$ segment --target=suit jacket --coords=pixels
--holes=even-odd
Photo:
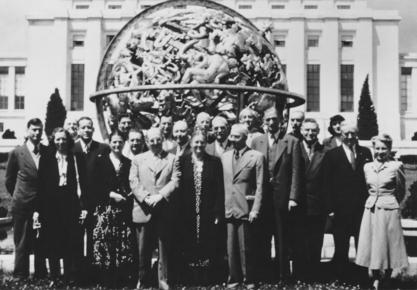
[[[338,147],[338,145],[336,141],[336,137],[332,136],[331,137],[325,138],[323,141],[323,145],[325,150],[327,151],[332,149]]]
[[[121,164],[118,175],[115,168],[109,157],[109,153],[102,155],[98,156],[96,163],[96,169],[94,173],[94,177],[96,186],[94,191],[93,202],[98,205],[99,204],[105,205],[110,203],[110,199],[109,195],[111,191],[116,192],[127,198],[131,191],[129,181],[129,174],[131,165],[131,161],[127,157],[123,156],[121,158]],[[125,203],[132,202],[129,198]],[[120,205],[123,203],[119,203],[116,205]]]
[[[131,188],[135,198],[132,215],[134,223],[147,223],[151,218],[153,210],[143,201],[148,195],[161,194],[165,200],[169,202],[171,195],[178,186],[179,174],[177,160],[174,155],[163,151],[160,166],[159,166],[153,162],[153,154],[150,150],[134,157],[130,171],[129,178]]]
[[[215,146],[216,141],[216,140],[206,145],[206,152],[210,155],[220,158],[221,157],[221,153],[220,156],[216,151],[216,144]],[[226,144],[225,151],[223,152],[226,152],[232,149],[232,145],[228,140]]]
[[[302,170],[302,158],[298,139],[288,134],[278,140],[277,153],[274,162],[274,167],[272,176],[269,176],[269,171],[267,178],[272,192],[274,207],[284,209],[288,207],[288,201],[293,200],[299,203],[302,201],[302,190],[301,186]],[[268,158],[268,134],[264,134],[253,140],[251,148],[261,152]]]
[[[10,152],[7,165],[5,177],[5,183],[7,190],[12,196],[12,205],[11,209],[12,213],[29,217],[32,215],[34,209],[36,196],[38,189],[38,170],[29,150],[25,142],[23,145],[18,146]],[[41,156],[45,153],[46,147],[41,144],[40,147],[40,152]]]
[[[94,175],[95,169],[97,168],[96,163],[98,157],[108,154],[110,150],[109,146],[106,144],[97,142],[93,140],[90,146],[89,152],[86,154],[84,153],[79,139],[74,145],[73,151],[77,161],[77,167],[79,174],[81,192],[80,203],[82,209],[86,209],[90,211],[94,210],[97,204],[95,202],[95,189],[96,187]]]
[[[261,207],[265,174],[265,163],[264,156],[259,152],[246,147],[246,148],[243,154],[239,159],[236,165],[235,172],[233,169],[234,150],[227,151],[223,154],[221,159],[223,167],[223,171],[225,192],[225,217],[238,219],[247,218],[250,212],[254,212],[259,213]]]
[[[314,145],[313,150],[313,154],[310,162],[309,158],[304,146],[303,142],[300,142],[300,148],[302,153],[303,159],[303,183],[306,201],[305,207],[307,215],[320,215],[325,214],[327,200],[325,196],[324,185],[325,181],[325,177],[323,173],[323,162],[325,154],[324,146],[318,142]]]
[[[354,171],[348,159],[342,146],[337,147],[327,152],[324,161],[324,173],[326,180],[325,193],[328,198],[327,204],[329,211],[342,214],[350,214],[359,210],[363,209],[368,193],[364,173],[364,164],[373,160],[371,152],[368,148],[357,145],[356,148],[356,155],[357,153],[355,170]]]

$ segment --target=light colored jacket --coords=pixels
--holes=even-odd
[[[397,161],[390,161],[383,163],[379,168],[379,164],[375,161],[364,164],[364,171],[369,193],[369,196],[364,207],[369,209],[375,206],[375,207],[385,209],[399,209],[399,203],[397,199],[401,199],[404,197],[405,189],[405,176],[402,163]]]
[[[224,153],[221,158],[223,169],[225,193],[225,217],[230,218],[243,219],[247,218],[250,212],[254,212],[259,213],[262,201],[265,169],[265,160],[263,154],[257,151],[247,148],[247,149],[237,163],[235,172],[233,172],[233,166],[234,150],[231,150]],[[249,201],[254,203],[251,207],[251,209]]]
[[[152,214],[152,210],[144,201],[147,196],[157,194],[161,194],[167,202],[169,202],[171,195],[178,186],[179,174],[177,160],[173,154],[165,152],[162,153],[159,162],[155,162],[157,159],[151,151],[147,151],[138,155],[133,158],[129,178],[131,188],[135,198],[132,214],[133,222],[138,223],[147,223],[151,218]]]

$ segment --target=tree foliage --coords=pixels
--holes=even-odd
[[[64,124],[66,117],[66,113],[67,115],[66,109],[62,102],[59,92],[60,91],[56,88],[54,92],[50,97],[50,99],[47,105],[46,119],[45,124],[45,131],[48,137],[50,136],[53,130],[57,127],[62,127]]]
[[[378,128],[377,117],[373,103],[371,99],[369,88],[369,82],[368,80],[369,76],[367,75],[363,85],[359,102],[359,110],[357,119],[358,131],[359,129],[358,135],[359,139],[364,140],[370,140],[374,136],[378,135]]]

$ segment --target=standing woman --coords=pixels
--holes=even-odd
[[[122,151],[124,144],[124,139],[120,132],[116,131],[111,134],[109,139],[111,151],[107,154],[99,156],[96,164],[94,180],[96,185],[95,194],[95,199],[97,206],[94,213],[94,218],[96,223],[93,232],[93,262],[101,271],[102,282],[111,287],[115,287],[117,284],[127,282],[133,270],[133,237],[131,229],[131,225],[132,199],[129,198],[130,190],[129,182],[130,160],[122,155]]]
[[[408,266],[408,259],[405,246],[400,219],[399,204],[405,193],[405,178],[402,163],[397,161],[393,161],[391,157],[392,140],[390,136],[386,134],[382,134],[372,139],[375,157],[375,161],[365,164],[364,169],[369,196],[366,202],[360,230],[356,262],[359,265],[371,269],[374,282],[374,287],[378,289],[382,271],[386,279],[390,279],[393,268],[402,268]]]
[[[183,276],[190,279],[184,283],[194,284],[209,284],[215,277],[214,269],[222,259],[222,254],[226,251],[222,244],[223,232],[223,222],[225,209],[224,200],[224,191],[222,167],[221,162],[218,158],[207,154],[205,148],[207,141],[207,135],[203,130],[196,129],[191,138],[191,153],[181,156],[179,160],[180,172],[181,172],[179,192],[179,200],[182,223],[182,252],[186,275]]]
[[[39,164],[39,189],[36,201],[36,209],[33,216],[34,223],[41,223],[40,235],[44,256],[48,258],[50,270],[50,276],[57,279],[60,275],[60,259],[63,259],[64,275],[67,278],[73,279],[71,271],[73,266],[78,230],[78,218],[80,214],[80,208],[77,193],[77,176],[74,159],[71,149],[74,143],[70,134],[63,128],[60,127],[53,130],[50,141],[50,146],[47,154],[42,155]]]

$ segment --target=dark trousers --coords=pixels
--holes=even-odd
[[[146,284],[149,280],[150,276],[152,254],[156,246],[158,246],[158,251],[159,255],[158,260],[158,277],[159,283],[168,284],[168,274],[171,251],[171,228],[165,224],[162,220],[157,217],[152,217],[149,223],[135,224],[138,249],[138,280]]]
[[[305,212],[303,208],[298,206],[291,210],[288,214],[288,218],[287,222],[288,224],[288,243],[290,258],[292,262],[292,276],[297,279],[305,279],[307,274],[308,270],[306,266],[306,251],[307,253],[306,244],[306,217]],[[284,276],[285,279],[285,273]]]
[[[253,239],[254,239],[252,227],[253,225],[246,220],[231,219],[227,219],[227,248],[229,272],[229,283],[241,282],[250,283],[255,282],[254,271],[255,263]]]
[[[308,278],[315,280],[320,273],[320,265],[324,234],[324,230],[326,221],[326,215],[308,215],[305,221],[305,228],[306,256],[306,268],[310,270],[308,270]]]
[[[335,252],[333,260],[336,265],[337,269],[338,275],[342,275],[346,272],[346,268],[348,264],[349,260],[348,254],[349,250],[349,245],[350,237],[353,236],[355,240],[355,246],[357,249],[360,226],[362,217],[362,210],[360,211],[353,211],[348,214],[335,212],[333,225],[334,225],[333,233],[334,239],[335,248]]]
[[[289,261],[290,261],[289,252],[290,245],[289,243],[290,239],[289,222],[289,213],[287,208],[274,208],[275,224],[274,238],[275,244],[276,258],[278,259],[277,263],[278,268],[276,272],[279,276],[279,280],[285,280],[289,278],[290,274],[290,270]]]
[[[29,257],[32,251],[34,252],[35,276],[42,277],[46,275],[46,268],[45,259],[40,252],[36,244],[35,237],[35,232],[32,226],[32,218],[19,215],[13,215],[14,238],[15,250],[15,255],[14,276],[21,277],[29,277]]]
[[[48,257],[50,272],[51,277],[59,277],[61,273],[60,261],[60,257]],[[63,265],[64,275],[65,277],[70,278],[72,274],[73,268],[72,256],[67,256],[63,258]]]

